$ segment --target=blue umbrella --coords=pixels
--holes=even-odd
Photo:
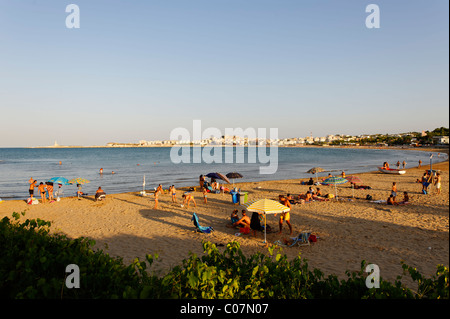
[[[70,184],[68,179],[67,179],[63,177],[54,177],[47,181],[55,184],[69,185]]]

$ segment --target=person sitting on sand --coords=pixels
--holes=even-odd
[[[305,202],[309,202],[313,201],[312,193],[308,191],[306,194]]]
[[[238,211],[236,208],[231,214],[230,218],[231,220],[231,224],[233,224],[237,222],[238,221],[239,221]]]
[[[403,201],[402,201],[397,204],[401,205],[404,205],[409,204],[409,197],[407,192],[405,190],[403,193]]]
[[[300,203],[300,201],[295,200],[292,196],[291,194],[287,194],[286,198],[289,202],[291,205],[295,205]],[[282,195],[281,196],[280,194],[279,199],[281,199]]]
[[[181,196],[185,199],[184,200],[182,206],[183,208],[186,203],[187,203],[187,208],[189,208],[189,203],[192,201],[193,202],[195,207],[196,207],[196,203],[194,199],[194,198],[191,193],[186,193]]]
[[[387,205],[398,205],[397,201],[396,203],[395,201],[395,197],[391,194],[387,200]]]
[[[254,212],[253,213],[251,218],[250,227],[253,232],[253,237],[256,237],[256,232],[259,231],[264,231],[264,227],[261,224],[260,217],[258,216],[262,213]]]
[[[312,194],[312,199],[320,201],[329,201],[329,199],[322,195],[320,188],[317,188],[317,192]]]
[[[77,192],[77,196],[80,201],[82,194],[83,196],[82,188],[80,184],[77,184],[78,191]]]
[[[100,196],[104,195],[105,197],[106,195],[106,194],[101,187],[98,187],[98,188],[95,195],[95,200],[99,200],[99,199],[101,200]]]
[[[250,228],[251,221],[249,217],[246,214],[245,210],[242,210],[242,218],[240,219],[236,222],[232,224],[234,226],[232,227],[240,226],[238,227]]]

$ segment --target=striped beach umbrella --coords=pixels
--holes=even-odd
[[[269,214],[274,214],[288,212],[290,211],[290,208],[276,201],[268,199],[261,199],[255,200],[241,205],[245,207],[247,211],[252,212],[262,213],[266,215]],[[266,243],[266,216],[264,216],[264,243]]]
[[[85,184],[90,182],[89,180],[82,178],[75,178],[68,181],[68,183],[73,184]]]
[[[347,183],[348,181],[347,179],[340,177],[333,176],[326,179],[322,182],[322,184],[329,185],[334,184],[335,190],[335,196],[337,200],[337,190],[336,185]]]

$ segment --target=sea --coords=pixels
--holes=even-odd
[[[326,177],[330,171],[334,176],[340,174],[342,170],[348,175],[364,172],[374,171],[385,162],[390,163],[391,168],[395,168],[395,163],[406,161],[406,168],[417,166],[420,159],[426,166],[430,161],[430,152],[395,149],[326,148],[314,147],[279,147],[276,152],[270,154],[270,147],[266,151],[266,163],[262,163],[256,155],[256,163],[248,156],[249,148],[245,147],[220,148],[214,152],[222,151],[222,161],[209,163],[208,156],[197,156],[199,151],[188,146],[186,150],[191,156],[184,161],[175,160],[170,147],[128,147],[126,148],[0,148],[0,200],[27,199],[29,186],[28,180],[32,178],[39,182],[45,182],[54,177],[64,177],[70,180],[79,177],[91,181],[81,187],[84,193],[93,194],[100,185],[107,194],[142,191],[145,175],[145,190],[152,190],[161,184],[166,190],[171,184],[178,188],[198,185],[199,176],[214,172],[225,174],[232,172],[239,172],[243,177],[233,182],[255,182],[269,180],[302,179],[316,176],[306,172],[313,167],[320,167],[328,172],[318,173],[318,177]],[[63,185],[64,196],[74,196],[77,190],[76,185]],[[270,165],[277,170],[272,174],[261,174],[260,168]],[[432,159],[434,163],[445,160],[447,155],[435,153]],[[233,152],[233,157],[225,163],[225,152]],[[103,174],[99,174],[101,168],[103,168]],[[243,163],[237,159],[244,159]],[[272,162],[267,162],[268,157]]]

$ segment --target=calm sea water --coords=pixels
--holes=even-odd
[[[197,185],[199,175],[214,172],[226,174],[230,172],[239,172],[245,177],[235,182],[248,181],[275,180],[312,177],[305,172],[316,165],[328,170],[335,170],[334,175],[343,170],[348,174],[375,170],[387,160],[393,168],[396,162],[406,160],[407,167],[416,166],[420,158],[424,164],[429,164],[429,153],[420,151],[364,149],[302,148],[278,148],[278,169],[274,175],[261,175],[258,168],[269,164],[251,163],[247,162],[247,148],[239,147],[233,149],[234,155],[244,153],[245,163],[213,164],[199,163],[186,163],[174,164],[170,157],[170,148],[161,148],[55,148],[43,149],[15,148],[0,148],[0,196],[3,200],[12,199],[24,199],[28,197],[29,180],[31,176],[39,182],[44,182],[53,177],[61,176],[70,179],[77,177],[86,178],[91,182],[83,186],[83,192],[93,194],[100,185],[107,194],[142,190],[143,176],[146,175],[146,189],[152,189],[160,183],[166,188],[173,184],[177,187]],[[76,185],[65,185],[64,190],[65,196],[74,196],[76,191]],[[444,159],[434,156],[433,163]],[[103,168],[103,175],[99,174],[99,168]],[[327,173],[320,173],[318,177],[327,175]]]

